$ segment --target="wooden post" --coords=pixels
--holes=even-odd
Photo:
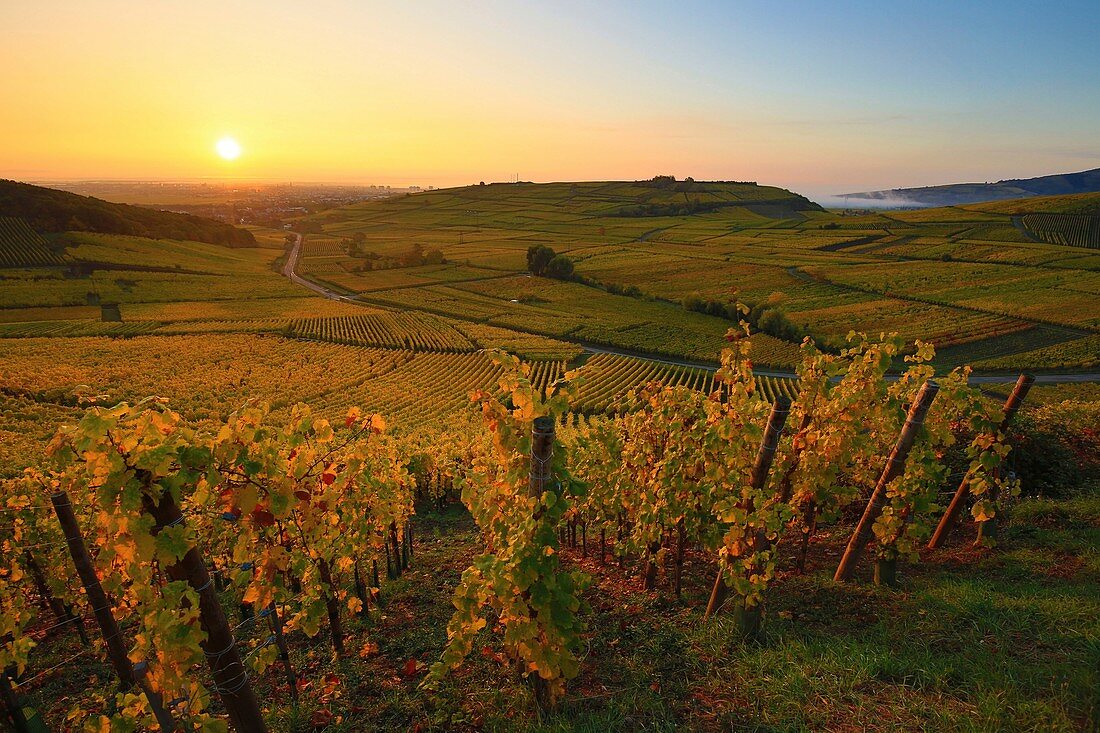
[[[362,607],[357,615],[362,616],[369,614],[369,596],[365,584],[362,579],[359,563],[357,560],[354,565],[354,584],[356,595],[362,603]]]
[[[953,529],[969,492],[969,481],[970,475],[968,471],[961,481],[959,486],[928,544],[928,549],[936,549],[940,547]],[[1021,374],[1016,382],[1014,387],[1003,408],[1003,417],[998,429],[999,434],[1005,432],[1027,395],[1034,381],[1034,376],[1027,374]]]
[[[402,532],[402,553],[403,565],[406,570],[409,566],[411,561],[411,544],[409,532],[409,525],[407,521]]]
[[[401,544],[398,537],[396,522],[391,522],[390,527],[390,543],[393,549],[394,555],[395,577],[399,577],[405,569],[402,556]]]
[[[66,613],[62,602],[53,595],[46,581],[44,573],[30,551],[26,550],[24,554],[24,560],[30,572],[42,604],[53,613],[58,623],[67,623],[71,620]]]
[[[283,664],[292,699],[296,706],[298,702],[298,694],[296,676],[290,661],[288,646],[285,639],[283,624],[276,604],[273,601],[269,608],[270,621],[281,660]]]
[[[68,496],[64,491],[53,494],[50,498],[67,543],[78,575],[84,587],[92,610],[103,637],[109,659],[119,677],[121,689],[126,690],[133,686],[136,680],[119,628],[111,610],[112,605],[102,587],[92,560],[80,532],[79,525]]]
[[[551,463],[555,438],[555,427],[553,419],[549,417],[539,417],[533,421],[532,436],[531,464],[529,482],[529,496],[536,499],[541,498],[541,494],[549,488],[552,476]]]
[[[337,655],[342,656],[345,650],[343,641],[343,633],[339,610],[339,602],[336,596],[336,589],[332,579],[328,561],[322,558],[318,565],[322,582],[328,587],[325,593],[327,614],[329,618],[332,644],[334,650]]]
[[[874,522],[878,517],[886,501],[886,493],[888,484],[903,472],[906,460],[922,426],[927,413],[939,389],[937,382],[930,380],[924,384],[911,405],[904,425],[860,520],[847,545],[846,549],[834,575],[835,581],[846,581],[851,578],[859,558],[872,536]]]
[[[551,490],[553,452],[555,441],[555,424],[553,418],[546,416],[535,418],[532,427],[532,439],[528,495],[538,501],[545,491]],[[552,704],[548,682],[536,673],[528,677],[532,686],[535,702],[541,710],[549,709]]]
[[[654,558],[661,549],[661,544],[659,540],[649,544],[645,553],[643,569],[643,590],[649,591],[655,589],[658,569]]]
[[[215,689],[219,694],[234,729],[241,733],[267,733],[267,728],[239,652],[205,564],[197,548],[191,547],[179,561],[165,570],[170,580],[187,582],[198,595],[201,626],[208,636],[202,647],[211,669]],[[154,535],[166,527],[181,525],[185,519],[171,494],[165,490],[156,501],[146,495],[143,499],[146,511],[155,519]]]
[[[686,538],[683,518],[682,517],[676,522],[677,541],[674,562],[674,590],[676,598],[680,598],[682,594],[682,580]]]
[[[805,573],[806,562],[810,539],[816,529],[816,503],[812,498],[805,504],[803,515],[803,521],[802,536],[800,540],[800,547],[797,562],[797,569],[800,574]]]
[[[147,679],[148,666],[144,661],[134,665],[134,672],[139,686],[145,694],[151,709],[158,723],[161,733],[173,733],[177,730],[175,720],[171,714],[164,706],[162,697],[149,683]]]
[[[15,667],[10,667],[0,672],[0,696],[3,700],[16,733],[30,733],[29,724],[10,681],[14,676]]]
[[[84,620],[81,614],[74,613],[73,604],[66,603],[64,606],[66,614],[72,623],[75,624],[78,634],[84,646],[90,646],[91,643],[86,631]]]
[[[760,491],[764,486],[778,447],[779,439],[790,409],[790,399],[780,396],[773,403],[767,426],[750,475],[750,485],[754,491]],[[719,569],[704,616],[705,619],[715,614],[723,604],[728,593],[728,588],[723,578],[721,570]]]

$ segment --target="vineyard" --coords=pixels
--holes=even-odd
[[[1094,249],[1100,249],[1100,216],[1056,214],[1030,214],[1022,217],[1023,225],[1043,241],[1053,244]]]
[[[296,319],[289,324],[288,332],[294,336],[319,339],[336,343],[402,348],[411,350],[460,352],[473,350],[474,346],[459,332],[436,317],[426,314],[391,312],[379,312],[374,314],[348,317]]]
[[[0,216],[0,267],[16,267],[58,266],[65,264],[63,259],[49,244],[44,238],[33,230],[22,219]]]
[[[239,249],[173,239],[59,231],[66,267],[40,262],[0,269],[0,714],[19,730],[111,731],[500,730],[1087,730],[1095,726],[1100,572],[1098,402],[1087,375],[1011,379],[1020,371],[1097,367],[1096,263],[1088,249],[1028,239],[1044,210],[955,208],[856,216],[816,210],[784,191],[747,184],[699,184],[699,213],[681,215],[685,195],[643,182],[468,187],[387,199],[306,215],[298,274],[334,289],[319,298],[282,274],[297,234],[255,227],[265,246]],[[572,281],[528,272],[531,246],[550,245],[576,265]],[[444,255],[444,263],[405,266],[413,242]],[[965,363],[996,373],[976,381]]]
[[[917,669],[957,710],[911,700],[893,708],[889,725],[1065,728],[1085,719],[1096,672],[1086,662],[1098,604],[1095,595],[1062,596],[1057,610],[1070,631],[1056,659],[1044,650],[1006,658],[973,642],[1003,633],[1026,638],[1035,616],[1017,616],[981,596],[943,597],[962,562],[989,572],[1021,550],[1011,511],[1020,490],[1010,426],[1031,385],[1022,377],[1002,407],[966,385],[966,370],[934,376],[928,348],[902,361],[900,340],[858,341],[838,356],[805,349],[797,385],[753,375],[748,338],[727,349],[717,374],[599,354],[566,378],[562,361],[526,365],[507,354],[413,353],[389,363],[378,378],[332,390],[309,407],[288,401],[274,411],[257,402],[196,422],[159,399],[73,406],[36,467],[2,485],[0,602],[4,608],[3,691],[19,731],[39,725],[118,729],[261,731],[295,726],[418,725],[442,729],[513,725],[536,711],[565,720],[627,710],[588,702],[600,690],[640,689],[632,716],[663,696],[708,700],[646,719],[704,727],[710,715],[731,724],[744,708],[728,691],[748,687],[765,703],[752,715],[781,726],[879,725],[864,712],[786,707],[765,685],[764,668],[787,676],[840,665],[811,683],[820,695],[835,695],[870,678],[899,695],[909,686],[890,677]],[[388,415],[350,405],[361,399],[413,417],[439,386],[425,381],[404,397],[384,380],[405,370],[456,375],[446,390],[461,391],[473,420],[438,424],[404,437],[390,433]],[[638,397],[615,416],[576,418],[576,405],[586,400],[583,371],[607,370]],[[1056,691],[1041,682],[1050,666],[1070,660],[1075,670]],[[863,678],[849,664],[870,650],[857,637],[884,648]],[[691,671],[714,666],[722,675],[695,675],[672,663],[667,644],[680,648]],[[939,642],[969,649],[946,664],[929,662]],[[974,547],[944,543],[969,530],[964,515],[976,523]],[[952,575],[932,580],[941,553],[954,557]],[[920,610],[919,632],[890,620]],[[48,694],[79,679],[79,695]],[[888,368],[904,362],[902,379],[884,380]],[[980,673],[975,681],[951,671],[950,663]],[[486,698],[458,691],[486,686],[497,691]],[[456,568],[433,582],[437,567]]]
[[[626,398],[653,383],[666,387],[681,387],[706,393],[713,391],[717,385],[713,371],[610,354],[596,354],[574,373],[580,385],[575,406],[581,411],[591,413],[619,413],[637,408],[637,401]],[[796,380],[764,376],[757,377],[758,397],[771,402],[780,397],[791,398],[797,393]]]

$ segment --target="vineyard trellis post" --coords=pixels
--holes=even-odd
[[[29,723],[11,683],[15,676],[15,667],[0,670],[0,696],[3,700],[14,729],[18,733],[30,733]]]
[[[53,595],[46,581],[43,571],[30,550],[24,550],[23,556],[25,565],[29,570],[40,600],[44,607],[52,612],[59,624],[67,624],[71,620],[66,612],[63,603]]]
[[[353,579],[356,596],[360,600],[362,604],[357,615],[361,617],[369,615],[369,595],[365,583],[362,578],[359,561],[355,560],[353,568]]]
[[[779,439],[789,413],[791,403],[788,398],[780,396],[773,403],[764,435],[750,474],[750,487],[757,492],[763,489],[778,447]],[[729,589],[719,568],[704,615],[705,619],[717,613],[726,599]]]
[[[134,672],[139,686],[145,694],[155,718],[158,723],[161,733],[173,733],[177,730],[176,723],[172,715],[164,706],[162,697],[147,681],[148,666],[146,662],[141,662],[134,666]]]
[[[921,388],[911,405],[902,429],[858,524],[849,541],[834,576],[835,581],[850,581],[861,554],[872,537],[874,523],[881,512],[887,498],[887,488],[890,482],[902,474],[908,456],[923,424],[928,411],[939,390],[938,384],[930,379]]]
[[[208,636],[202,646],[213,676],[215,689],[219,694],[235,730],[241,733],[267,733],[268,729],[261,713],[257,699],[249,682],[248,674],[213,586],[213,582],[197,548],[192,546],[180,560],[165,570],[172,581],[186,581],[199,596],[200,624]],[[155,519],[154,534],[169,526],[178,526],[184,522],[183,515],[171,494],[164,490],[157,501],[146,495],[144,499],[145,508]]]
[[[955,525],[969,491],[970,472],[968,471],[961,481],[948,507],[938,525],[928,544],[928,549],[938,549],[943,544]],[[1005,432],[1021,406],[1035,380],[1034,376],[1025,373],[1019,376],[1003,408],[1003,416],[998,429],[999,434]]]
[[[297,706],[298,700],[297,678],[290,659],[288,646],[285,639],[283,623],[276,604],[273,600],[269,607],[269,616],[277,648],[281,659],[293,702]]]
[[[331,574],[330,563],[322,557],[317,564],[322,582],[325,586],[325,601],[330,627],[332,647],[336,655],[343,656],[345,651],[344,640],[344,634],[340,616],[339,602],[337,598],[337,590]]]
[[[551,490],[553,452],[555,440],[555,422],[552,417],[544,416],[533,419],[528,494],[537,504],[546,490]],[[552,704],[548,682],[535,672],[530,678],[535,700],[540,709],[548,709]]]
[[[540,417],[533,420],[532,437],[530,478],[529,483],[529,496],[535,499],[539,499],[544,491],[549,487],[552,476],[551,463],[555,438],[555,427],[553,417]]]
[[[120,687],[125,690],[133,686],[137,680],[121,637],[121,632],[111,610],[111,604],[102,586],[87,547],[80,532],[79,525],[67,493],[62,491],[51,495],[50,499],[67,543],[78,575],[84,587],[94,616],[100,628],[110,661],[119,677]]]

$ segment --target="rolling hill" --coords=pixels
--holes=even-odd
[[[1035,178],[1002,180],[995,183],[964,183],[914,188],[900,188],[887,190],[839,194],[840,198],[854,205],[881,205],[903,207],[907,206],[924,207],[951,206],[999,200],[1098,192],[1100,188],[1100,168],[1075,173],[1049,175]]]
[[[135,236],[156,239],[168,239],[194,241],[230,247],[254,247],[258,245],[252,233],[227,224],[196,216],[109,202],[94,198],[9,180],[0,180],[0,216],[19,218],[39,233],[75,231]]]

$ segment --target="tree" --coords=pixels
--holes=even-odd
[[[545,276],[552,278],[563,280],[568,280],[573,276],[574,270],[574,264],[570,258],[564,255],[556,255],[546,266],[544,272]]]
[[[423,246],[418,243],[414,243],[410,249],[399,258],[400,265],[404,267],[414,267],[423,264]]]
[[[547,266],[556,256],[555,251],[551,248],[544,245],[533,245],[528,249],[527,256],[528,269],[531,273],[537,275],[543,275]]]

